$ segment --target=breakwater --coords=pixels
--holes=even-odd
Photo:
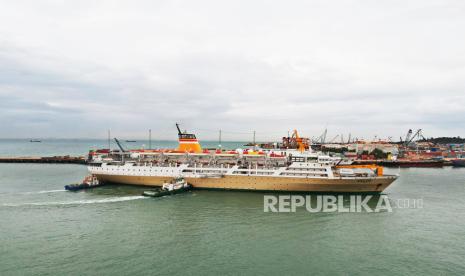
[[[61,156],[39,157],[29,157],[25,156],[21,157],[0,157],[0,163],[40,163],[44,164],[48,163],[55,164],[87,164],[87,160],[85,157],[81,156],[71,156],[67,155],[65,156]]]

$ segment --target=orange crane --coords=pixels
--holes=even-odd
[[[294,130],[292,135],[291,138],[297,143],[297,147],[300,152],[304,152],[309,147],[308,143],[308,139],[306,138],[301,138],[298,133],[297,130]]]

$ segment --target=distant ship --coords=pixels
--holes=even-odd
[[[181,130],[177,124],[179,145],[177,150],[149,150],[127,151],[117,142],[121,151],[111,154],[92,152],[88,170],[93,175],[102,183],[106,182],[133,185],[158,186],[175,178],[182,177],[194,188],[241,190],[314,192],[349,192],[360,193],[373,192],[378,193],[384,190],[397,179],[397,175],[383,175],[383,167],[372,165],[341,165],[342,159],[311,152],[307,149],[308,145],[302,144],[305,140],[298,138],[298,149],[276,149],[264,151],[244,150],[210,152],[202,149],[195,135]]]
[[[43,142],[41,140],[35,139],[31,139],[30,142],[37,143]]]

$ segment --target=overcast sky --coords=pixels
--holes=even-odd
[[[422,128],[426,136],[465,136],[465,1],[392,0],[386,1],[257,1],[253,0],[213,1],[134,1],[84,1],[0,0],[0,137],[105,137],[107,128],[115,135],[123,137],[145,137],[148,128],[152,128],[154,139],[177,139],[174,124],[176,120],[203,139],[216,139],[218,129],[222,128],[224,140],[247,140],[255,129],[259,140],[277,139],[296,127],[305,136],[319,136],[327,126],[330,137],[340,133],[367,138],[392,136],[396,139],[410,128]]]

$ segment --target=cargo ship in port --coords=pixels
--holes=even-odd
[[[294,149],[254,150],[233,150],[229,151],[219,150],[212,152],[203,150],[195,135],[181,130],[177,124],[178,129],[179,147],[175,150],[146,150],[126,151],[116,139],[120,150],[112,155],[111,151],[91,154],[88,170],[101,183],[110,183],[147,186],[160,186],[174,178],[182,177],[195,189],[215,189],[240,190],[306,192],[365,193],[378,193],[384,190],[397,179],[398,175],[387,175],[383,173],[383,167],[372,165],[356,165],[344,164],[342,159],[324,155],[310,151],[301,138],[296,139],[298,147]]]

